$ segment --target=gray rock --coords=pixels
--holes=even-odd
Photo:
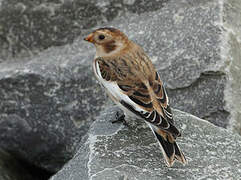
[[[85,145],[77,153],[72,160],[67,163],[58,173],[51,178],[51,180],[75,180],[79,179],[104,180],[111,180],[116,179],[121,180],[125,179],[132,180],[137,180],[182,179],[188,179],[192,180],[201,179],[236,179],[241,176],[241,138],[240,136],[222,128],[217,127],[210,123],[187,113],[182,112],[178,110],[174,110],[176,126],[182,131],[182,137],[176,140],[186,156],[188,163],[185,167],[177,161],[172,168],[168,168],[165,164],[158,144],[148,126],[141,120],[132,121],[127,127],[121,124],[113,124],[109,122],[115,118],[116,108],[109,108],[92,124]]]
[[[34,58],[30,61],[6,62],[1,64],[0,73],[0,148],[15,155],[17,157],[35,165],[46,169],[49,171],[55,172],[63,166],[74,154],[77,147],[81,145],[79,143],[82,137],[88,130],[89,125],[105,104],[104,101],[105,97],[102,92],[99,86],[96,82],[91,70],[91,62],[92,58],[86,54],[87,48],[83,46],[81,51],[78,49],[81,44],[74,46],[67,46],[60,49],[51,49],[40,56]]]
[[[22,166],[17,160],[12,157],[7,153],[1,150],[0,151],[0,180],[22,180],[20,179],[28,180],[32,180],[34,179],[32,175],[30,175],[29,171],[28,171],[22,167]]]
[[[139,14],[145,12],[159,10],[167,0],[140,1],[132,0],[112,0],[108,1],[104,0],[73,0],[69,1],[57,0],[47,0],[43,1],[39,0],[34,1],[22,0],[13,0],[11,1],[4,1],[0,3],[0,61],[3,60],[10,59],[13,57],[18,58],[24,56],[30,56],[52,46],[59,46],[70,43],[88,29],[104,22],[110,21],[119,16],[127,12],[131,12]]]

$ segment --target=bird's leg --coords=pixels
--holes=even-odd
[[[116,119],[110,122],[114,123],[121,122],[125,125],[128,125],[125,119],[125,115],[124,114],[120,115],[120,114],[117,110],[115,117]]]

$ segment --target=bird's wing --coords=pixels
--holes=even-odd
[[[151,97],[150,91],[140,78],[138,78],[135,72],[137,69],[133,71],[133,68],[131,68],[129,62],[124,59],[120,59],[113,61],[108,59],[98,58],[94,62],[94,67],[95,73],[98,79],[101,83],[107,90],[112,98],[127,109],[136,115],[144,119],[149,123],[170,133],[175,137],[180,136],[178,129],[174,126],[173,121],[173,115],[169,106],[168,102],[168,98],[164,87],[157,72],[152,68],[152,74],[149,79],[150,83],[149,83],[155,95],[155,100],[153,100],[153,94]],[[156,109],[156,102],[160,108]]]

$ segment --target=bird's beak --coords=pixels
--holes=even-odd
[[[92,33],[90,34],[85,38],[83,39],[86,41],[93,43],[93,34]]]

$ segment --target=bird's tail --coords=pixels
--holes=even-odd
[[[187,163],[186,159],[184,155],[175,141],[171,140],[171,138],[168,138],[168,134],[167,133],[165,139],[162,134],[157,132],[156,131],[152,126],[151,128],[152,130],[161,147],[161,149],[165,159],[165,161],[168,167],[171,167],[175,161],[176,159],[185,165]],[[160,129],[159,131],[161,131]]]

